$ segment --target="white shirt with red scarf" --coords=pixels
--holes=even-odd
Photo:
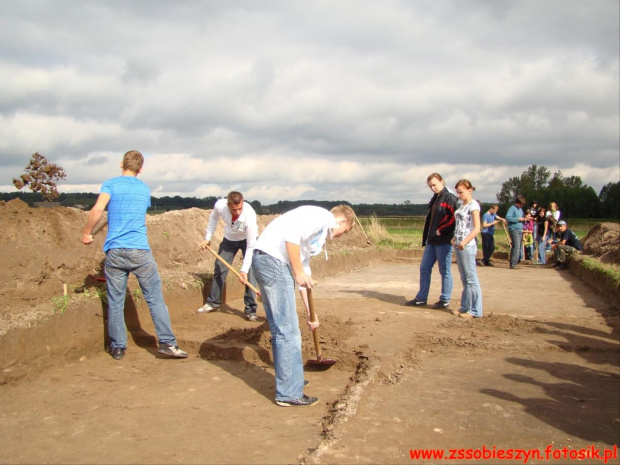
[[[210,242],[221,218],[224,223],[224,236],[227,240],[234,241],[238,241],[247,240],[246,252],[241,270],[243,272],[248,272],[251,264],[253,250],[258,236],[257,216],[255,211],[249,203],[244,202],[242,213],[238,217],[234,218],[228,207],[228,200],[225,198],[217,200],[208,222],[205,239]]]

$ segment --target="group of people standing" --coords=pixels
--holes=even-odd
[[[208,300],[196,312],[202,314],[217,311],[221,305],[222,288],[235,255],[241,250],[244,259],[238,279],[247,286],[244,298],[246,320],[256,321],[256,296],[247,283],[257,283],[271,333],[276,383],[275,403],[284,407],[313,405],[319,400],[303,393],[308,383],[304,380],[300,332],[296,308],[295,290],[297,286],[306,309],[308,326],[313,332],[319,325],[318,317],[312,317],[308,303],[308,290],[315,286],[309,260],[323,251],[327,239],[335,239],[350,231],[355,225],[356,215],[349,206],[341,205],[329,210],[314,206],[302,206],[273,219],[259,236],[256,213],[240,192],[231,191],[225,199],[217,200],[208,222],[204,241],[198,246],[203,250],[208,249],[220,219],[224,222],[224,237],[219,247],[219,256],[226,264],[217,259]],[[124,305],[129,272],[137,277],[157,332],[159,353],[176,358],[185,358],[189,355],[179,347],[171,325],[168,309],[164,301],[160,276],[148,242],[145,217],[151,200],[149,187],[136,177],[142,172],[144,158],[138,150],[125,153],[121,165],[122,175],[103,182],[97,202],[90,212],[81,238],[85,245],[93,243],[93,232],[108,207],[108,231],[104,245],[106,282],[108,291],[108,324],[111,356],[118,361],[124,358],[127,346],[127,335],[124,318]],[[422,306],[427,305],[432,269],[437,261],[442,281],[440,298],[432,307],[439,309],[449,309],[453,286],[451,264],[454,249],[463,288],[459,307],[451,312],[463,319],[481,318],[483,314],[482,293],[476,270],[477,236],[482,232],[484,265],[492,266],[494,228],[501,221],[507,222],[512,240],[511,268],[516,268],[524,224],[535,218],[546,218],[537,223],[538,237],[547,238],[551,220],[550,215],[542,210],[523,212],[524,198],[519,195],[504,219],[497,216],[497,204],[481,217],[481,206],[473,197],[474,187],[468,179],[460,179],[454,187],[455,192],[447,188],[441,175],[433,172],[426,180],[432,193],[423,233],[424,252],[420,268],[420,288],[415,298],[405,305]],[[557,206],[550,212],[557,222],[554,226],[560,238],[553,246],[560,264],[575,250],[582,250],[578,240],[555,213]]]
[[[469,180],[461,179],[455,184],[456,193],[447,188],[441,174],[433,173],[427,177],[427,183],[433,194],[431,198],[423,232],[423,243],[424,251],[420,268],[419,291],[413,300],[407,301],[406,305],[415,307],[427,305],[432,271],[435,263],[437,262],[442,281],[440,298],[432,307],[438,309],[446,309],[450,306],[453,284],[451,268],[453,250],[456,250],[457,263],[463,287],[459,309],[454,309],[452,313],[462,318],[469,319],[482,317],[483,310],[481,289],[476,271],[477,236],[481,230],[480,204],[473,197],[474,188]],[[460,207],[457,200],[461,201]]]
[[[456,260],[463,287],[459,309],[452,310],[453,314],[465,319],[480,318],[483,314],[482,292],[475,265],[494,266],[492,259],[495,248],[494,234],[496,226],[500,224],[506,228],[510,243],[509,269],[517,269],[520,260],[534,258],[534,245],[529,251],[531,255],[524,255],[522,244],[529,239],[537,244],[539,264],[546,265],[546,251],[555,252],[556,269],[565,269],[568,257],[582,250],[579,239],[560,218],[560,210],[555,202],[551,202],[548,210],[538,207],[537,201],[533,201],[529,209],[523,210],[527,200],[519,194],[503,219],[498,215],[499,205],[494,203],[482,216],[480,203],[473,199],[474,188],[468,179],[460,179],[454,187],[455,192],[446,187],[443,178],[436,172],[427,177],[427,184],[433,193],[424,226],[422,244],[424,251],[420,267],[419,289],[414,299],[407,301],[405,305],[417,307],[427,305],[433,266],[437,263],[441,279],[441,293],[438,301],[432,305],[436,309],[447,309],[450,304],[453,285],[451,267],[453,250],[456,250]],[[476,237],[481,232],[483,257],[481,264],[476,260],[477,248]]]
[[[555,201],[550,203],[548,209],[538,206],[537,201],[532,201],[530,207],[526,208],[526,199],[519,194],[515,199],[514,204],[509,208],[506,218],[511,241],[510,268],[514,269],[518,268],[518,263],[524,259],[529,259],[540,265],[547,265],[547,252],[553,252],[555,256],[555,269],[561,270],[566,268],[566,259],[583,249],[579,239],[575,233],[569,229],[565,221],[560,219],[561,213]]]

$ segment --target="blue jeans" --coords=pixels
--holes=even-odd
[[[206,302],[217,308],[221,305],[221,296],[223,285],[230,270],[218,260],[216,260],[214,274],[209,296]],[[228,263],[232,263],[237,252],[241,250],[244,257],[247,246],[247,241],[231,241],[224,238],[220,245],[218,254]],[[248,286],[245,286],[244,301],[246,314],[256,314],[257,306],[254,293]],[[250,283],[255,284],[255,280],[251,268],[248,274],[248,279]]]
[[[538,262],[541,264],[545,265],[546,263],[546,239],[544,236],[538,238]]]
[[[124,307],[128,277],[130,272],[134,273],[140,285],[144,298],[148,305],[157,334],[159,342],[170,345],[178,345],[172,330],[168,309],[164,301],[158,268],[150,250],[120,248],[107,250],[105,262],[105,274],[107,287],[108,305],[108,328],[111,348],[127,348],[127,334],[124,317]]]
[[[275,401],[284,401],[300,399],[303,395],[304,376],[301,343],[301,336],[296,308],[295,293],[295,283],[289,265],[267,254],[255,250],[253,255],[252,266],[262,296],[264,308],[270,328],[274,362],[276,385]]]
[[[441,290],[440,301],[449,303],[451,298],[453,283],[451,271],[452,251],[452,247],[450,243],[447,244],[433,245],[426,244],[420,267],[420,288],[415,298],[422,301],[427,301],[430,288],[431,276],[433,267],[436,261],[438,263],[439,271],[442,278],[442,286]]]
[[[477,247],[472,243],[466,246],[463,250],[456,249],[457,263],[463,287],[461,298],[461,305],[459,311],[463,313],[467,312],[476,317],[482,317],[482,292],[477,275],[476,264],[476,259]]]
[[[510,256],[510,267],[514,267],[518,264],[522,249],[521,247],[523,234],[521,230],[515,229],[510,229],[509,234],[512,242]]]

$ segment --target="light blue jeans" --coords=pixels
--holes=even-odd
[[[450,243],[447,244],[433,245],[426,244],[425,248],[420,266],[420,287],[415,299],[423,301],[427,301],[430,288],[431,277],[433,266],[437,262],[442,279],[442,283],[440,301],[449,303],[451,298],[453,283],[451,270],[452,254],[452,247]]]
[[[303,392],[304,376],[301,343],[301,336],[296,308],[295,293],[295,283],[289,265],[267,254],[255,250],[253,255],[252,266],[256,280],[262,295],[264,308],[270,328],[274,362],[276,386],[275,401],[287,401],[302,398]]]
[[[461,298],[461,305],[459,311],[463,313],[467,312],[476,317],[482,317],[483,310],[482,307],[482,292],[477,275],[476,264],[476,256],[477,248],[473,242],[466,246],[463,250],[456,249],[457,263],[463,287]]]
[[[134,273],[140,285],[144,298],[148,305],[157,334],[159,342],[171,345],[178,345],[172,330],[168,309],[164,301],[161,282],[156,263],[150,250],[120,248],[107,250],[105,262],[105,274],[107,287],[108,305],[108,328],[111,348],[127,348],[127,333],[124,316],[124,307],[128,277],[130,272]]]
[[[540,264],[545,265],[546,263],[546,239],[544,236],[538,238],[538,257],[539,255],[538,261]]]

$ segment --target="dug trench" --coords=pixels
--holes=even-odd
[[[485,319],[464,322],[446,311],[402,306],[418,286],[420,251],[394,252],[366,246],[362,233],[330,245],[328,262],[318,257],[312,266],[319,283],[314,292],[323,354],[339,362],[324,371],[306,370],[307,392],[320,398],[318,406],[306,409],[283,409],[274,405],[274,378],[268,329],[260,303],[258,323],[244,320],[240,284],[229,276],[222,310],[200,316],[194,312],[206,298],[213,261],[197,251],[208,213],[200,210],[173,212],[149,219],[149,237],[164,280],[165,295],[179,344],[191,354],[187,360],[170,360],[157,355],[154,332],[145,303],[131,280],[125,308],[130,340],[127,356],[118,363],[105,353],[105,307],[97,278],[102,254],[79,243],[78,236],[86,214],[68,209],[45,212],[7,204],[15,230],[8,228],[8,245],[1,253],[15,266],[3,276],[2,384],[0,388],[0,463],[410,463],[409,450],[416,447],[443,449],[494,444],[498,447],[580,446],[591,444],[606,448],[618,443],[618,308],[577,278],[578,261],[565,273],[529,265],[509,271],[498,254],[495,267],[478,269],[485,300]],[[304,361],[315,357],[313,342],[300,313]],[[29,241],[28,221],[43,222],[45,232],[34,249]],[[62,283],[70,284],[66,308],[60,308]],[[546,296],[544,301],[509,297],[525,294]],[[457,305],[461,287],[456,277],[453,305]],[[434,278],[430,295],[438,295],[438,284]]]

